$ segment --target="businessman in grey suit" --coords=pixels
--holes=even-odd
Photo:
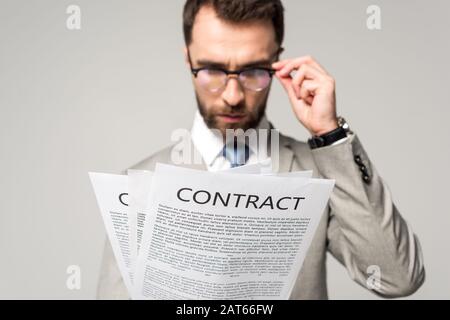
[[[192,130],[192,147],[202,160],[199,164],[185,163],[186,166],[204,170],[217,171],[237,166],[235,157],[228,157],[223,137],[228,129],[268,129],[272,127],[265,114],[271,83],[275,77],[286,90],[295,117],[311,134],[308,144],[280,134],[277,172],[313,170],[315,177],[335,179],[336,185],[307,254],[291,295],[290,299],[327,299],[326,270],[326,253],[330,252],[344,266],[353,280],[382,297],[403,297],[413,293],[424,283],[425,275],[422,254],[418,240],[393,203],[391,192],[374,167],[356,134],[351,131],[343,118],[337,116],[335,97],[335,81],[313,57],[302,57],[280,60],[284,31],[284,10],[280,0],[187,0],[183,15],[186,64],[191,71],[198,107]],[[106,241],[98,289],[98,299],[125,299],[129,298],[116,264],[110,245]],[[157,162],[174,164],[174,157],[182,160],[184,149],[171,146],[136,164],[135,169],[153,170]],[[244,163],[252,163],[256,159],[252,150],[246,151]],[[220,137],[212,131],[222,133]]]

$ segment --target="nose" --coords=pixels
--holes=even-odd
[[[233,106],[239,105],[244,99],[244,92],[238,79],[236,75],[230,75],[228,79],[228,81],[222,95],[223,100],[227,102],[228,105]]]

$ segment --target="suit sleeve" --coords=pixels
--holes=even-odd
[[[390,191],[370,161],[357,136],[352,134],[344,143],[323,148],[312,150],[314,160],[322,177],[336,180],[336,185],[329,202],[330,215],[327,233],[328,249],[346,268],[351,278],[364,287],[383,297],[400,297],[409,295],[415,292],[424,281],[425,275],[422,254],[419,242],[407,222],[403,219],[394,203]]]
[[[105,244],[101,265],[99,279],[97,289],[97,299],[102,300],[121,300],[130,299],[125,285],[119,270],[112,248],[108,239],[106,239]]]

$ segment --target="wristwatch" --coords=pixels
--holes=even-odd
[[[331,145],[336,142],[347,137],[347,133],[348,134],[352,133],[346,120],[342,117],[338,117],[338,123],[339,127],[332,131],[320,136],[314,136],[307,141],[311,149],[315,149]]]

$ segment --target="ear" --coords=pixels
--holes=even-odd
[[[185,47],[183,49],[185,62],[188,67],[191,68],[191,66],[189,60],[188,53],[189,55],[187,46],[183,46]]]
[[[277,53],[277,60],[280,60],[280,56],[284,53],[285,49],[286,48],[280,47],[279,51]]]

